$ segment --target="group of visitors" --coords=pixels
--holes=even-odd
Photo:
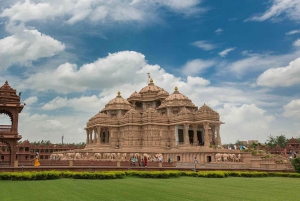
[[[289,159],[292,160],[292,158],[297,158],[297,152],[295,151],[291,151],[290,149],[289,154]],[[286,149],[285,152],[286,154]]]
[[[148,161],[146,156],[145,155],[142,159],[141,156],[138,156],[137,158],[134,156],[130,158],[130,165],[132,166],[136,166],[136,162],[138,162],[138,164],[141,168],[141,166],[143,167],[147,167],[147,163]]]

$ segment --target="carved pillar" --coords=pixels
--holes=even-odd
[[[217,133],[217,137],[216,142],[217,140],[217,146],[218,144],[221,148],[222,145],[221,143],[220,130],[220,125],[217,125],[216,128]]]
[[[89,129],[89,135],[90,139],[89,142],[91,145],[93,141],[92,138],[92,131],[93,130]]]
[[[188,129],[189,131],[189,125],[188,124],[184,124],[184,144],[187,145],[190,143],[189,140]]]
[[[101,126],[98,126],[97,129],[97,144],[100,144],[100,140],[101,140],[100,136],[101,132]]]
[[[193,138],[193,145],[198,145],[197,132],[197,126],[199,125],[195,124],[193,126],[194,137]]]
[[[109,129],[108,127],[105,135],[105,143],[109,143],[109,136],[110,134]]]
[[[93,144],[96,144],[97,142],[97,127],[96,127],[93,129],[94,133],[94,139]]]
[[[205,123],[203,124],[204,130],[205,139],[203,140],[205,140],[204,145],[205,146],[209,147],[210,145],[209,136],[209,132],[208,134],[209,130],[209,123]]]
[[[216,131],[215,126],[213,127],[211,127],[212,135],[212,141],[216,146],[217,142],[216,135],[215,136]]]
[[[86,140],[86,144],[89,144],[89,133],[88,129],[86,129],[86,133],[87,137]]]

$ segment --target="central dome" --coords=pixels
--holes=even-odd
[[[153,80],[151,77],[150,82],[146,87],[145,87],[141,89],[139,93],[143,94],[146,93],[156,93],[156,94],[161,91],[163,90],[163,89],[155,85],[154,86]]]

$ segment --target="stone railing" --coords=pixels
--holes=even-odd
[[[12,126],[10,125],[0,125],[0,132],[7,132],[11,131]]]

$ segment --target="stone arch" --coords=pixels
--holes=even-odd
[[[0,115],[6,115],[8,116],[10,120],[10,124],[6,125],[8,124],[4,125],[0,122],[0,130],[5,129],[2,131],[9,129],[11,132],[12,125],[13,127],[13,122],[14,118],[13,113],[9,110],[1,108],[0,111]],[[7,127],[8,126],[10,127]]]

